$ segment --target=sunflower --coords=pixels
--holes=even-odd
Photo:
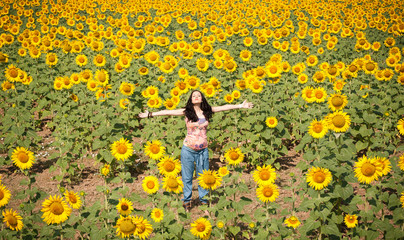
[[[402,208],[404,208],[404,191],[402,192],[401,193],[400,201],[402,205]]]
[[[121,198],[120,200],[119,198],[119,202],[116,207],[120,215],[125,216],[129,215],[132,211],[133,209],[133,205],[131,201],[125,198]]]
[[[125,95],[128,96],[132,95],[135,89],[135,85],[131,83],[123,82],[122,82],[119,88],[120,92]]]
[[[97,70],[94,76],[94,78],[98,83],[98,84],[102,86],[106,86],[108,84],[109,80],[109,75],[107,71],[103,69],[99,70]]]
[[[312,87],[309,86],[305,87],[302,91],[302,97],[306,102],[311,103],[315,101],[314,90]]]
[[[403,154],[399,157],[398,164],[399,168],[403,171],[404,171],[404,154]]]
[[[278,122],[277,118],[275,117],[267,117],[265,122],[268,127],[271,128],[275,128],[277,126]]]
[[[43,212],[42,218],[48,225],[53,224],[58,224],[63,222],[67,220],[71,213],[72,209],[68,207],[67,202],[63,201],[62,197],[54,195],[56,196],[52,197],[54,196],[49,196],[49,199],[47,199],[42,203],[42,207],[41,211]]]
[[[277,63],[272,61],[270,61],[266,64],[265,68],[265,72],[267,76],[267,77],[272,78],[276,78],[281,76],[282,70],[281,65]]]
[[[225,225],[225,223],[223,221],[219,220],[216,224],[217,228],[222,229]]]
[[[118,141],[115,141],[111,146],[111,153],[117,160],[121,160],[123,161],[127,159],[131,156],[133,155],[133,146],[129,141],[124,138],[122,138]]]
[[[224,155],[226,159],[229,163],[231,165],[237,165],[243,161],[244,157],[244,155],[239,148],[230,148],[230,149],[226,151],[225,155]]]
[[[391,168],[391,164],[389,160],[387,158],[381,157],[376,157],[376,161],[378,161],[382,167],[382,175],[386,175],[390,172]]]
[[[404,118],[403,118],[399,120],[397,124],[397,129],[398,129],[400,134],[403,135],[404,135]]]
[[[152,85],[153,86],[149,86],[142,92],[142,96],[146,98],[157,97],[159,92],[159,89],[156,87]]]
[[[30,169],[35,161],[34,153],[28,150],[23,147],[17,147],[13,152],[11,158],[14,164],[22,170],[26,169]]]
[[[332,177],[331,173],[329,169],[317,167],[313,167],[308,170],[308,171],[306,175],[306,180],[309,184],[309,186],[316,190],[320,190],[328,186],[328,184],[332,181]]]
[[[160,173],[166,177],[169,176],[177,176],[178,173],[181,172],[181,164],[178,160],[168,156],[166,156],[161,158],[159,163],[157,165],[160,172]]]
[[[161,146],[161,142],[158,140],[154,140],[151,142],[147,141],[146,145],[144,148],[146,155],[150,157],[152,159],[157,160],[161,158],[165,153],[165,147]]]
[[[307,82],[308,81],[308,77],[307,74],[303,73],[302,73],[298,75],[298,79],[299,83],[303,84]]]
[[[313,66],[317,65],[318,61],[318,57],[314,55],[310,55],[306,60],[307,65],[309,66]]]
[[[87,56],[86,56],[82,54],[81,54],[77,56],[76,59],[76,64],[80,66],[84,66],[88,63],[88,59]]]
[[[348,129],[351,122],[348,114],[340,111],[338,111],[331,114],[330,114],[326,117],[328,125],[328,128],[336,132],[346,132]]]
[[[326,121],[324,120],[317,121],[317,118],[310,123],[310,124],[308,132],[314,138],[321,138],[325,136],[327,134],[328,130],[328,126]]]
[[[98,84],[97,82],[93,80],[89,80],[86,85],[87,85],[87,88],[91,91],[93,92],[97,90]],[[56,84],[56,81],[55,82]]]
[[[152,226],[148,221],[147,219],[143,219],[143,217],[141,216],[137,216],[136,219],[136,235],[141,239],[145,239],[149,237],[153,230]]]
[[[236,90],[233,90],[233,92],[231,94],[234,99],[239,99],[241,95],[240,91]]]
[[[104,165],[101,169],[101,173],[103,176],[107,176],[109,174],[110,170],[110,165],[108,164],[104,164]]]
[[[116,232],[118,237],[124,238],[129,237],[133,234],[135,237],[137,234],[137,226],[138,222],[136,217],[132,216],[128,216],[124,217],[125,216],[120,216],[120,217],[117,221],[115,228],[117,228]]]
[[[106,60],[104,56],[100,54],[98,54],[94,57],[93,61],[94,65],[96,65],[98,67],[102,67],[106,64]]]
[[[197,69],[200,71],[201,71],[205,72],[209,67],[209,60],[205,58],[199,58],[196,62]]]
[[[346,214],[344,218],[344,222],[348,228],[352,228],[356,227],[356,226],[358,223],[358,217],[356,215],[352,215]]]
[[[314,98],[317,103],[319,103],[324,102],[327,96],[327,93],[324,88],[320,87],[319,87],[313,90],[313,92]]]
[[[328,105],[331,110],[334,111],[342,110],[347,104],[348,103],[346,95],[338,93],[336,94],[332,94],[328,99]]]
[[[227,166],[222,166],[224,167],[220,167],[218,170],[218,173],[220,177],[223,177],[229,174],[229,169],[228,171]]]
[[[151,218],[152,218],[154,222],[161,222],[163,220],[164,216],[163,210],[162,210],[158,208],[154,208],[151,213]]]
[[[243,44],[247,47],[251,46],[253,43],[253,39],[251,37],[247,37],[243,40]]]
[[[190,230],[193,235],[200,238],[201,239],[208,239],[210,236],[212,230],[212,226],[210,222],[207,219],[203,218],[199,218],[192,223],[191,224],[191,228]]]
[[[199,175],[198,179],[199,183],[200,186],[205,189],[209,189],[214,190],[221,185],[221,181],[222,181],[221,177],[218,175],[217,171],[211,170],[203,170],[203,173]]]
[[[259,166],[256,168],[258,169],[253,172],[253,176],[254,180],[259,186],[265,184],[270,183],[274,183],[276,178],[276,173],[274,168],[271,167],[273,166],[267,165],[269,166],[263,165],[263,167]]]
[[[126,109],[128,107],[126,106],[130,104],[130,103],[129,99],[125,98],[124,99],[120,99],[119,104],[119,105],[122,109]]]
[[[0,207],[2,207],[6,205],[6,203],[7,205],[11,196],[11,194],[9,190],[3,185],[0,184]]]
[[[233,101],[234,99],[232,95],[231,94],[227,94],[224,96],[224,100],[228,103],[234,102]]]
[[[243,59],[241,60],[246,62],[250,60],[252,55],[251,51],[247,50],[242,50],[240,53],[240,58]]]
[[[268,202],[272,202],[276,200],[276,199],[279,195],[279,191],[277,185],[270,183],[265,183],[267,184],[260,185],[256,190],[256,195],[259,199],[260,200],[265,203]]]
[[[355,163],[355,177],[357,177],[359,182],[369,184],[375,180],[378,180],[379,177],[382,176],[382,164],[374,158],[367,158],[366,156],[362,156],[364,157],[358,159],[358,162]]]
[[[181,177],[169,176],[168,177],[164,177],[163,182],[163,188],[167,191],[171,192],[178,193],[182,192],[183,188],[183,183],[180,178]]]
[[[159,182],[157,178],[153,176],[146,176],[142,183],[142,186],[145,192],[149,194],[153,194],[157,192],[159,189]]]
[[[64,194],[64,196],[66,200],[71,206],[74,209],[79,209],[81,207],[82,203],[82,202],[78,194],[72,191],[69,192],[67,189]]]
[[[12,64],[7,67],[7,68],[4,72],[5,76],[8,81],[13,82],[18,80],[19,74],[20,69],[16,67]]]
[[[295,216],[292,216],[290,217],[286,219],[285,218],[284,224],[285,224],[289,227],[293,227],[295,230],[300,224],[300,223],[299,219]]]
[[[15,85],[6,80],[7,81],[4,81],[1,85],[3,91],[7,91],[11,89],[15,89]]]
[[[46,56],[46,64],[50,66],[56,65],[58,61],[58,58],[56,54],[54,53],[48,53]]]
[[[8,228],[9,227],[11,230],[16,231],[20,231],[24,225],[22,221],[22,217],[15,211],[6,209],[2,212],[3,218],[3,222],[5,222]]]

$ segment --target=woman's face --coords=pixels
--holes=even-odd
[[[196,91],[194,93],[193,91],[192,98],[192,102],[193,104],[197,104],[202,102],[202,96],[200,92]]]

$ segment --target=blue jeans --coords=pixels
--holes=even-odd
[[[197,177],[198,176],[203,173],[203,170],[209,170],[209,161],[208,148],[203,149],[198,151],[191,149],[184,145],[182,146],[181,153],[182,179],[184,185],[183,192],[185,197],[181,200],[186,203],[190,202],[192,198],[192,184],[194,169],[194,162],[196,166]],[[198,184],[199,200],[205,203],[207,202],[203,197],[208,194],[208,190],[203,188]]]

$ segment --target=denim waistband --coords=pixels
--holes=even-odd
[[[188,153],[193,155],[199,158],[197,159],[196,164],[200,166],[202,166],[203,165],[204,155],[208,149],[206,148],[202,149],[197,151],[190,148],[184,145],[183,144],[183,149],[187,151]]]

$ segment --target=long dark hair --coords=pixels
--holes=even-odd
[[[207,101],[204,95],[200,91],[196,90],[195,90],[191,92],[191,93],[186,104],[184,112],[185,116],[190,120],[188,121],[196,122],[198,121],[198,117],[194,109],[194,106],[192,102],[192,96],[194,92],[199,92],[201,95],[202,99],[201,106],[200,106],[204,116],[207,121],[210,121],[212,117],[213,113],[212,108]]]

